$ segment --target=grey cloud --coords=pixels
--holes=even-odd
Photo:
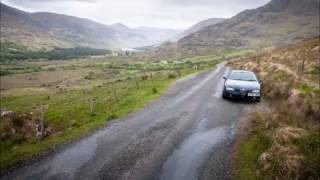
[[[231,5],[232,6],[236,5],[241,6],[257,6],[265,3],[269,1],[270,0],[161,0],[160,2],[163,4],[168,4],[182,6],[216,6],[227,7]]]
[[[61,2],[71,1],[78,2],[95,2],[98,0],[9,0],[10,2],[15,3],[46,3]]]

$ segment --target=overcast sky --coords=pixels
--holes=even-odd
[[[1,0],[6,4],[10,5],[25,11],[34,12],[44,11],[64,14],[91,19],[106,24],[111,24],[120,22],[131,27],[147,26],[167,28],[185,29],[202,20],[215,17],[229,18],[246,9],[253,9],[265,4],[270,0]]]

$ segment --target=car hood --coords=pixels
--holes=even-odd
[[[225,85],[229,87],[240,89],[253,90],[260,89],[260,83],[257,81],[244,81],[236,80],[232,80],[228,79],[230,80],[226,80]]]

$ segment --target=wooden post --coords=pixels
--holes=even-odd
[[[318,57],[317,55],[318,61],[318,69],[320,69],[320,48],[318,48]],[[318,84],[319,82],[318,87],[319,89],[320,87],[320,75],[318,72]]]
[[[93,112],[93,110],[94,102],[92,98],[89,98],[88,100],[89,108],[91,115]]]
[[[40,118],[39,116],[40,120],[40,126],[41,138],[43,138],[45,134],[45,130],[44,127],[45,129],[44,121],[44,117],[43,108],[44,107],[40,106],[40,114],[39,112]]]
[[[306,58],[308,54],[308,52],[306,51],[304,51],[304,55],[302,59],[302,68],[301,66],[302,73],[301,71],[302,75],[304,74],[305,64]]]
[[[150,78],[153,85],[154,83],[153,78],[153,74],[154,73],[150,72]]]
[[[114,99],[117,101],[119,100],[117,94],[116,89],[114,85],[114,83],[112,83],[112,90]]]
[[[39,108],[39,112],[40,128],[40,137],[41,139],[45,137],[46,134],[45,127],[44,112],[44,108],[46,108],[47,110],[48,106],[49,105],[40,105]]]
[[[139,83],[135,74],[135,80],[136,88],[139,89],[140,87],[139,88]]]

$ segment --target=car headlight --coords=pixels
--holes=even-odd
[[[260,90],[254,90],[251,92],[256,93],[260,93]]]
[[[235,89],[231,87],[226,87],[226,90],[230,91],[234,91]]]

